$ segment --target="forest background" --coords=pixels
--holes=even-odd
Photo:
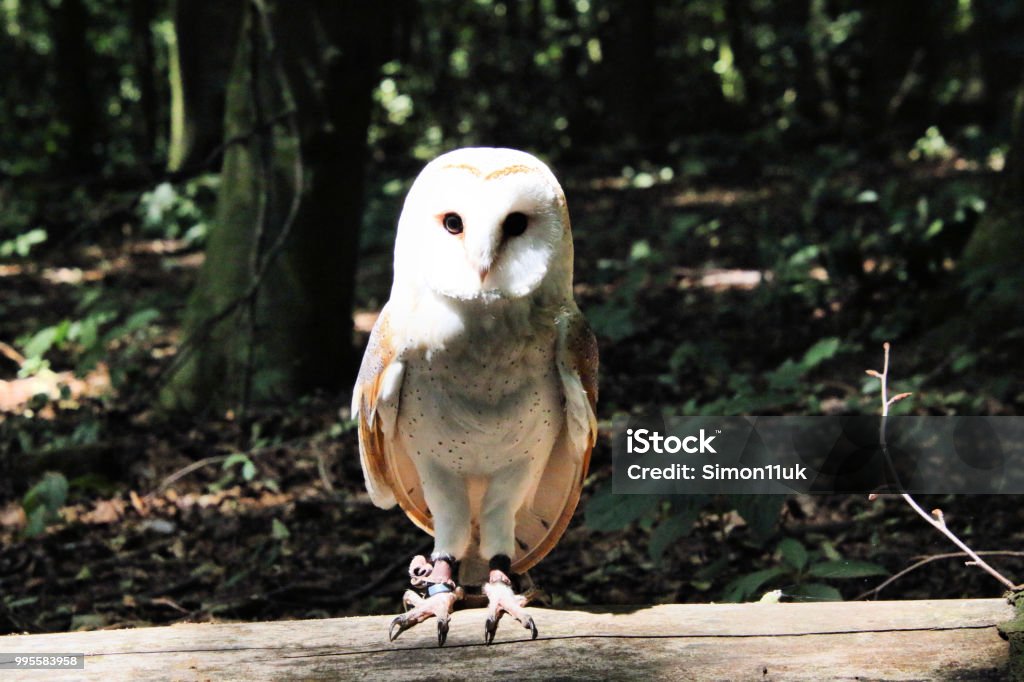
[[[987,575],[965,569],[953,549],[896,497],[612,496],[608,431],[612,416],[664,409],[681,414],[857,414],[878,412],[881,344],[892,342],[891,390],[914,394],[892,407],[897,414],[1016,415],[1022,410],[1024,150],[1024,7],[1011,0],[715,0],[347,1],[282,0],[0,0],[0,634],[221,619],[260,619],[396,612],[408,559],[428,545],[398,510],[376,510],[365,495],[347,403],[358,358],[389,287],[394,228],[404,193],[426,160],[460,145],[513,146],[548,160],[567,189],[576,246],[576,294],[601,346],[601,437],[579,512],[561,544],[532,574],[555,606],[751,600],[774,588],[789,600],[996,596],[1003,588]],[[1016,582],[1024,575],[1024,507],[1015,495],[923,499]],[[920,567],[877,591],[886,578],[919,561]]]

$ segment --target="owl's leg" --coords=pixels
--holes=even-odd
[[[532,633],[532,639],[537,639],[538,631],[533,619],[525,609],[527,597],[515,593],[511,580],[511,559],[505,555],[498,555],[491,558],[490,563],[489,582],[482,587],[488,599],[488,614],[485,624],[485,643],[492,643],[501,617],[507,612]]]
[[[482,588],[488,599],[488,615],[485,625],[485,640],[489,645],[493,640],[501,617],[507,612],[531,632],[534,640],[539,634],[533,619],[524,608],[527,602],[527,597],[516,594],[512,586],[511,557],[515,550],[515,516],[525,500],[531,482],[536,474],[535,462],[524,461],[509,466],[493,477],[484,498],[481,513],[481,534],[480,551],[482,556],[489,560],[489,580]]]
[[[435,549],[430,558],[418,556],[412,560],[409,570],[412,586],[425,589],[422,596],[409,589],[403,596],[403,602],[410,610],[394,619],[389,628],[389,638],[393,641],[404,631],[432,617],[437,617],[438,645],[443,646],[448,633],[450,616],[456,602],[462,599],[463,592],[453,579],[456,559],[464,555],[470,541],[470,513],[467,487],[463,478],[432,462],[424,462],[419,471],[422,483],[425,500],[433,515],[435,538]]]

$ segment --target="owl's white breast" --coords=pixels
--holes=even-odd
[[[449,329],[442,343],[427,343],[405,355],[405,370],[397,422],[398,437],[414,463],[428,458],[464,476],[486,476],[514,463],[532,459],[542,469],[565,418],[561,385],[554,358],[556,333],[553,313],[527,299],[486,304],[469,302],[460,312],[461,325]]]

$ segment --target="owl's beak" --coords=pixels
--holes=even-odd
[[[468,263],[478,275],[482,286],[493,268],[501,245],[500,238],[500,231],[490,230],[492,231],[466,229],[464,245]]]

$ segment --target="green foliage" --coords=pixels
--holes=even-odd
[[[11,239],[4,241],[0,241],[0,258],[8,258],[15,256],[22,258],[27,258],[34,247],[45,242],[47,238],[47,232],[43,229],[37,228],[28,231]]]
[[[649,556],[654,563],[660,563],[667,549],[677,541],[689,535],[701,512],[708,501],[708,497],[701,495],[673,496],[668,512],[651,533],[649,541]]]
[[[758,375],[746,375],[735,372],[729,377],[728,388],[732,391],[731,395],[700,405],[694,399],[682,407],[685,412],[709,415],[755,414],[763,410],[774,410],[784,408],[803,407],[813,412],[816,404],[814,387],[806,381],[808,376],[843,350],[842,342],[834,336],[817,341],[798,359],[787,359],[774,369]]]
[[[257,472],[256,466],[249,456],[243,453],[234,453],[225,460],[222,465],[222,469],[229,473],[233,468],[237,466],[242,479],[247,482],[252,480],[255,476]]]
[[[754,540],[758,543],[765,543],[774,532],[782,506],[785,502],[785,497],[777,495],[729,495],[728,499],[731,505],[747,524]]]
[[[621,530],[651,512],[660,506],[661,501],[657,496],[649,495],[613,495],[609,486],[605,486],[589,500],[585,512],[585,521],[587,526],[593,530],[600,531],[610,531]]]
[[[702,511],[717,500],[707,495],[682,495],[670,496],[668,504],[662,496],[635,494],[614,495],[607,484],[597,491],[588,501],[585,511],[585,523],[589,529],[600,532],[611,532],[624,530],[635,524],[650,530],[648,549],[651,560],[659,564],[668,548],[689,534]],[[746,522],[755,543],[763,543],[773,534],[784,497],[765,495],[735,495],[725,498]]]
[[[50,524],[60,520],[59,511],[66,501],[68,493],[68,483],[65,477],[59,473],[48,472],[24,495],[22,503],[27,519],[27,524],[23,534],[29,537],[34,537],[41,534],[46,528]]]
[[[176,186],[168,182],[161,183],[152,190],[143,194],[139,202],[138,210],[144,232],[170,239],[182,238],[189,245],[201,245],[205,242],[214,208],[219,181],[219,175],[205,175]]]
[[[775,555],[778,559],[778,565],[744,575],[730,582],[723,590],[721,600],[727,602],[739,602],[752,600],[767,586],[774,583],[782,586],[783,596],[794,600],[839,601],[843,598],[839,591],[833,586],[810,579],[825,580],[845,580],[887,575],[887,571],[883,567],[869,562],[828,558],[835,553],[829,546],[819,550],[809,551],[801,542],[792,538],[784,538],[776,546]]]
[[[926,129],[925,135],[916,141],[913,148],[907,156],[912,160],[921,160],[928,161],[947,160],[953,157],[955,153],[936,126],[931,126]]]
[[[289,539],[291,534],[286,525],[275,517],[272,521],[271,537],[275,540],[282,541]]]
[[[787,574],[787,569],[778,566],[753,572],[743,576],[729,583],[721,595],[721,602],[739,602],[746,601],[758,591],[762,586],[779,577]]]
[[[77,372],[83,375],[94,367],[110,350],[113,345],[151,328],[161,314],[158,309],[145,307],[123,317],[116,312],[109,301],[104,301],[97,295],[87,295],[83,300],[82,306],[84,315],[77,319],[65,318],[56,324],[47,326],[19,339],[18,343],[26,360],[19,372],[19,376],[30,376],[50,368],[52,362],[46,357],[54,351],[60,351],[72,354],[76,359],[74,365]],[[121,375],[114,373],[115,380]]]

